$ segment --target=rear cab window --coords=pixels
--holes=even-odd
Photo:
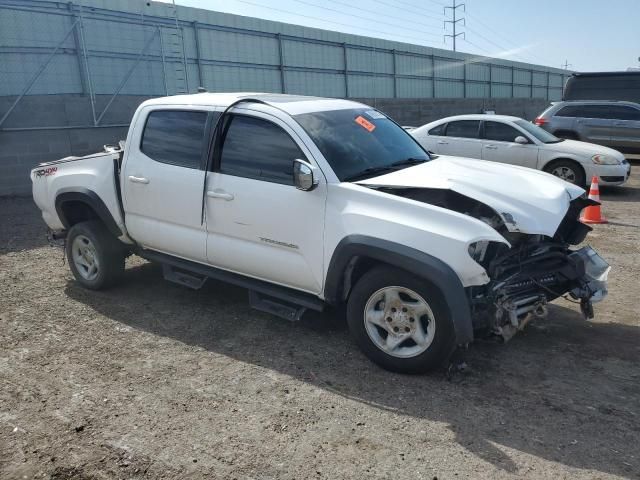
[[[205,146],[205,132],[208,113],[204,111],[168,110],[153,110],[147,117],[139,149],[148,157],[158,162],[194,169],[201,168]]]

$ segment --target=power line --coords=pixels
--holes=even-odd
[[[396,19],[401,21],[418,25],[429,28],[435,28],[434,25],[428,25],[423,23],[410,20],[404,18],[391,15],[384,13],[384,18],[389,18]],[[361,11],[361,8],[349,5],[345,3],[335,0],[325,0],[335,4],[355,10]],[[440,35],[434,34],[432,35],[440,37],[438,36]],[[383,3],[382,1],[378,3]],[[406,30],[403,26],[402,28]],[[378,20],[374,20],[378,22]],[[380,12],[375,12],[378,13]]]
[[[390,26],[398,28],[401,28],[405,31],[411,31],[419,33],[423,35],[429,35],[439,37],[439,35],[437,34],[426,32],[424,30],[420,30],[411,28],[395,23],[381,21],[377,19],[369,18],[358,15],[353,14],[349,14],[350,16],[368,21],[371,21]],[[345,14],[343,11],[305,1],[306,0],[292,0],[301,4],[341,14]]]
[[[482,21],[481,19],[470,13],[466,12],[467,17],[481,25],[488,30],[494,35],[501,38],[501,41],[503,41],[513,49],[519,48],[511,42],[512,40],[501,34],[491,26]],[[535,60],[544,64],[549,62],[548,61],[539,57],[531,52],[528,52],[528,56]],[[496,42],[488,41],[491,43],[501,49],[507,51],[509,49],[497,44]],[[479,33],[475,32],[478,36],[483,37]],[[467,27],[470,32],[471,28]]]
[[[395,5],[382,0],[371,0],[375,2],[395,9],[402,8],[409,13],[413,15],[419,15],[427,19],[434,20],[439,23],[442,19],[440,14],[436,12],[430,10],[426,10],[427,12],[432,13],[439,16],[435,17],[430,15],[425,15],[423,11],[417,9],[413,10],[407,10],[407,8],[403,6],[396,4]],[[392,0],[397,2],[399,0]]]
[[[372,29],[330,20],[327,20],[317,17],[298,13],[261,4],[246,0],[235,0],[238,2],[265,9],[301,17],[332,24],[339,25],[345,27],[354,28],[367,31],[391,36],[406,38],[413,40],[417,40],[424,43],[424,39],[412,36],[403,35],[376,29]]]
[[[445,13],[447,9],[451,9],[452,13],[452,20],[445,20],[445,27],[447,23],[451,23],[453,28],[453,34],[444,34],[445,42],[447,37],[451,37],[453,41],[453,51],[456,52],[456,43],[457,37],[461,35],[465,38],[464,32],[456,33],[457,25],[461,20],[466,27],[466,22],[464,18],[457,18],[457,9],[461,7],[463,8],[463,11],[467,11],[464,3],[460,4],[456,4],[456,0],[452,0],[452,6],[444,6]]]
[[[486,56],[492,56],[492,53],[490,52],[486,49],[476,44],[465,38],[462,39],[468,44],[482,51],[488,55]]]
[[[411,3],[400,0],[394,0],[397,1],[399,3],[410,6],[414,8],[420,8],[415,5]],[[439,6],[440,7],[444,7],[445,5],[445,4],[438,2],[434,0],[427,0],[434,4]]]

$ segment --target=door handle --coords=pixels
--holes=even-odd
[[[450,142],[442,141],[443,140],[439,141],[438,140],[437,144],[445,145],[449,143]]]
[[[139,177],[131,175],[128,178],[132,183],[149,184],[150,180],[144,177]]]
[[[485,148],[488,149],[492,149],[494,150],[498,148],[497,146],[493,145],[485,145]]]
[[[234,195],[223,191],[217,190],[215,191],[207,191],[207,196],[211,198],[215,198],[222,199],[228,201],[230,201],[234,199]]]
[[[618,126],[624,126],[627,124],[624,122],[617,122],[613,125]]]

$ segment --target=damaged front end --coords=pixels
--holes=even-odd
[[[546,316],[546,304],[561,296],[567,296],[572,300],[580,303],[581,309],[586,318],[593,318],[592,303],[603,299],[607,292],[606,280],[610,267],[590,246],[574,251],[566,245],[550,239],[541,239],[531,236],[518,245],[501,252],[501,247],[492,252],[489,245],[483,259],[476,258],[486,268],[491,280],[488,284],[476,287],[469,287],[469,296],[474,319],[474,328],[501,336],[505,340],[509,340],[518,330],[522,330],[531,319]],[[475,256],[478,247],[472,252]]]
[[[592,304],[603,299],[607,293],[607,278],[610,266],[589,246],[574,250],[569,247],[583,242],[591,228],[579,221],[580,211],[595,202],[582,196],[572,200],[553,237],[547,235],[524,233],[512,221],[512,217],[507,213],[498,214],[494,209],[470,197],[445,189],[403,188],[377,188],[386,192],[437,206],[475,217],[489,225],[504,237],[511,244],[489,241],[480,241],[469,245],[469,255],[485,269],[490,281],[484,285],[467,287],[475,331],[499,336],[506,341],[533,319],[546,315],[548,303],[559,297],[564,297],[579,304],[586,319],[594,318]]]
[[[580,304],[581,311],[587,320],[593,318],[593,304],[603,299],[607,293],[607,278],[610,266],[589,246],[574,251],[569,247],[583,242],[591,228],[579,221],[580,211],[594,202],[582,197],[573,200],[554,237],[510,232],[504,227],[498,227],[499,232],[510,242],[511,247],[493,242],[479,242],[470,246],[469,253],[475,261],[485,268],[491,281],[485,285],[469,288],[468,292],[474,319],[474,328],[502,337],[505,341],[510,339],[518,330],[522,330],[533,318],[546,316],[546,305],[560,296]]]

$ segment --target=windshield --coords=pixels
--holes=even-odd
[[[514,123],[520,127],[524,129],[530,134],[540,141],[547,144],[558,143],[563,140],[559,138],[550,133],[536,125],[531,123],[524,120],[515,120]]]
[[[317,112],[295,115],[295,119],[303,128],[321,151],[340,181],[347,181],[376,176],[390,171],[408,167],[415,164],[430,160],[429,156],[415,140],[399,126],[378,111],[368,107],[362,108]]]

